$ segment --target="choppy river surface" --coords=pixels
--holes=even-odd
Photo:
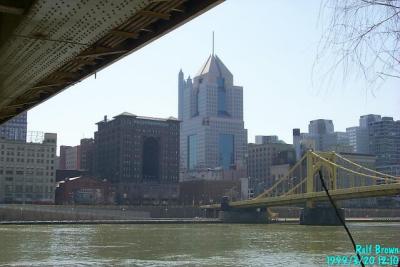
[[[327,266],[327,255],[352,255],[352,246],[342,227],[319,227],[278,224],[265,225],[225,224],[198,224],[172,225],[66,225],[0,226],[0,266]],[[380,244],[386,247],[400,247],[400,223],[353,223],[349,225],[357,244]]]

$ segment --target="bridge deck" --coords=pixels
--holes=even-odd
[[[229,206],[237,208],[249,208],[281,206],[304,203],[308,200],[317,201],[327,201],[328,199],[326,194],[323,190],[318,192],[315,192],[282,196],[270,197],[240,201],[231,202]],[[334,200],[341,200],[361,198],[385,196],[391,196],[400,194],[400,183],[391,183],[393,184],[388,184],[368,186],[331,190],[330,194]],[[220,204],[215,204],[211,205],[205,205],[201,208],[210,209],[220,209]]]

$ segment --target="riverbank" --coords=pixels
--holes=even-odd
[[[93,224],[151,224],[194,223],[218,223],[218,213],[214,212],[212,218],[205,218],[206,213],[198,207],[186,206],[75,206],[53,205],[7,204],[0,204],[0,223],[5,224]],[[400,222],[400,209],[353,209],[345,209],[347,222]],[[276,223],[298,223],[301,208],[296,207],[272,208],[273,212],[279,214]]]
[[[21,204],[0,204],[0,221],[77,221],[86,220],[90,221],[99,220],[132,220],[170,218],[189,218],[204,217],[203,212],[199,207],[185,206],[101,206],[95,206],[83,205],[79,206],[71,205],[43,205]]]
[[[122,220],[71,220],[49,221],[0,221],[0,225],[98,225],[102,224],[106,225],[111,224],[220,224],[224,222],[219,219],[207,218],[178,219],[180,218],[154,218],[150,219]],[[395,218],[350,218],[346,219],[346,223],[366,223],[377,222],[381,223],[394,222],[400,222],[400,216]],[[293,218],[280,218],[269,223],[272,224],[299,224],[299,219]]]
[[[203,218],[183,219],[176,218],[166,219],[159,219],[153,218],[155,219],[147,219],[125,220],[79,220],[71,221],[67,220],[55,221],[0,221],[0,225],[58,225],[56,224],[63,225],[72,225],[76,224],[81,225],[86,225],[109,224],[203,224],[222,223],[222,221],[218,219]]]

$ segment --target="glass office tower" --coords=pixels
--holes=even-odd
[[[244,160],[244,156],[247,149],[247,131],[244,127],[243,114],[243,88],[233,84],[233,75],[216,55],[210,55],[207,60],[193,80],[190,77],[185,80],[182,70],[178,74],[179,118],[181,121],[181,140],[180,145],[181,163],[181,170],[199,170],[207,168],[216,168],[220,167],[224,169],[234,168],[239,162]]]

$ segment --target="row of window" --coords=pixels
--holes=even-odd
[[[20,185],[5,185],[5,193],[50,193],[54,192],[54,189],[50,186],[42,186],[24,185],[26,186]]]
[[[25,150],[29,152],[49,152],[55,152],[55,147],[50,147],[52,148],[46,147],[48,148],[40,147],[36,149],[32,147],[28,147],[26,148],[22,146],[16,146],[18,147],[12,146],[8,146],[6,147],[3,143],[1,146],[1,149],[6,149],[10,151],[25,151]]]
[[[21,163],[25,162],[25,158],[8,158],[0,157],[0,161],[3,162],[21,162]],[[46,160],[46,161],[43,159],[38,159],[37,158],[36,163],[40,163],[44,164],[45,163],[50,164],[54,164],[54,160]],[[35,160],[31,158],[27,158],[26,161],[28,163],[34,163],[35,161]],[[52,169],[54,168],[52,167],[51,167]]]
[[[18,183],[22,182],[27,183],[36,183],[34,184],[41,183],[53,183],[53,178],[45,178],[41,177],[37,178],[29,177],[20,177],[6,176],[5,179],[6,182],[14,182]]]
[[[1,152],[0,150],[0,155],[14,156],[23,157],[27,156],[28,157],[35,157],[35,153],[33,152],[27,152],[26,154],[23,152],[18,152],[14,153],[13,151],[7,151],[6,154],[4,150],[2,150]],[[52,154],[46,154],[46,155],[43,153],[37,153],[36,156],[38,158],[52,158],[56,155]]]
[[[12,175],[16,174],[17,175],[34,175],[34,173],[39,176],[40,175],[44,175],[45,171],[43,168],[37,168],[36,171],[36,173],[34,168],[27,168],[24,172],[24,169],[22,168],[17,168],[14,173],[14,169],[10,167],[9,167],[6,169],[0,168],[0,175],[4,174],[7,175]],[[55,173],[52,171],[49,172],[49,168],[47,165],[46,170],[46,175],[48,175],[50,174],[51,176]],[[53,170],[53,168],[50,169]]]
[[[54,196],[54,194],[14,194],[11,192],[5,194],[5,198],[10,202],[17,201],[35,201],[49,200],[53,200]]]

